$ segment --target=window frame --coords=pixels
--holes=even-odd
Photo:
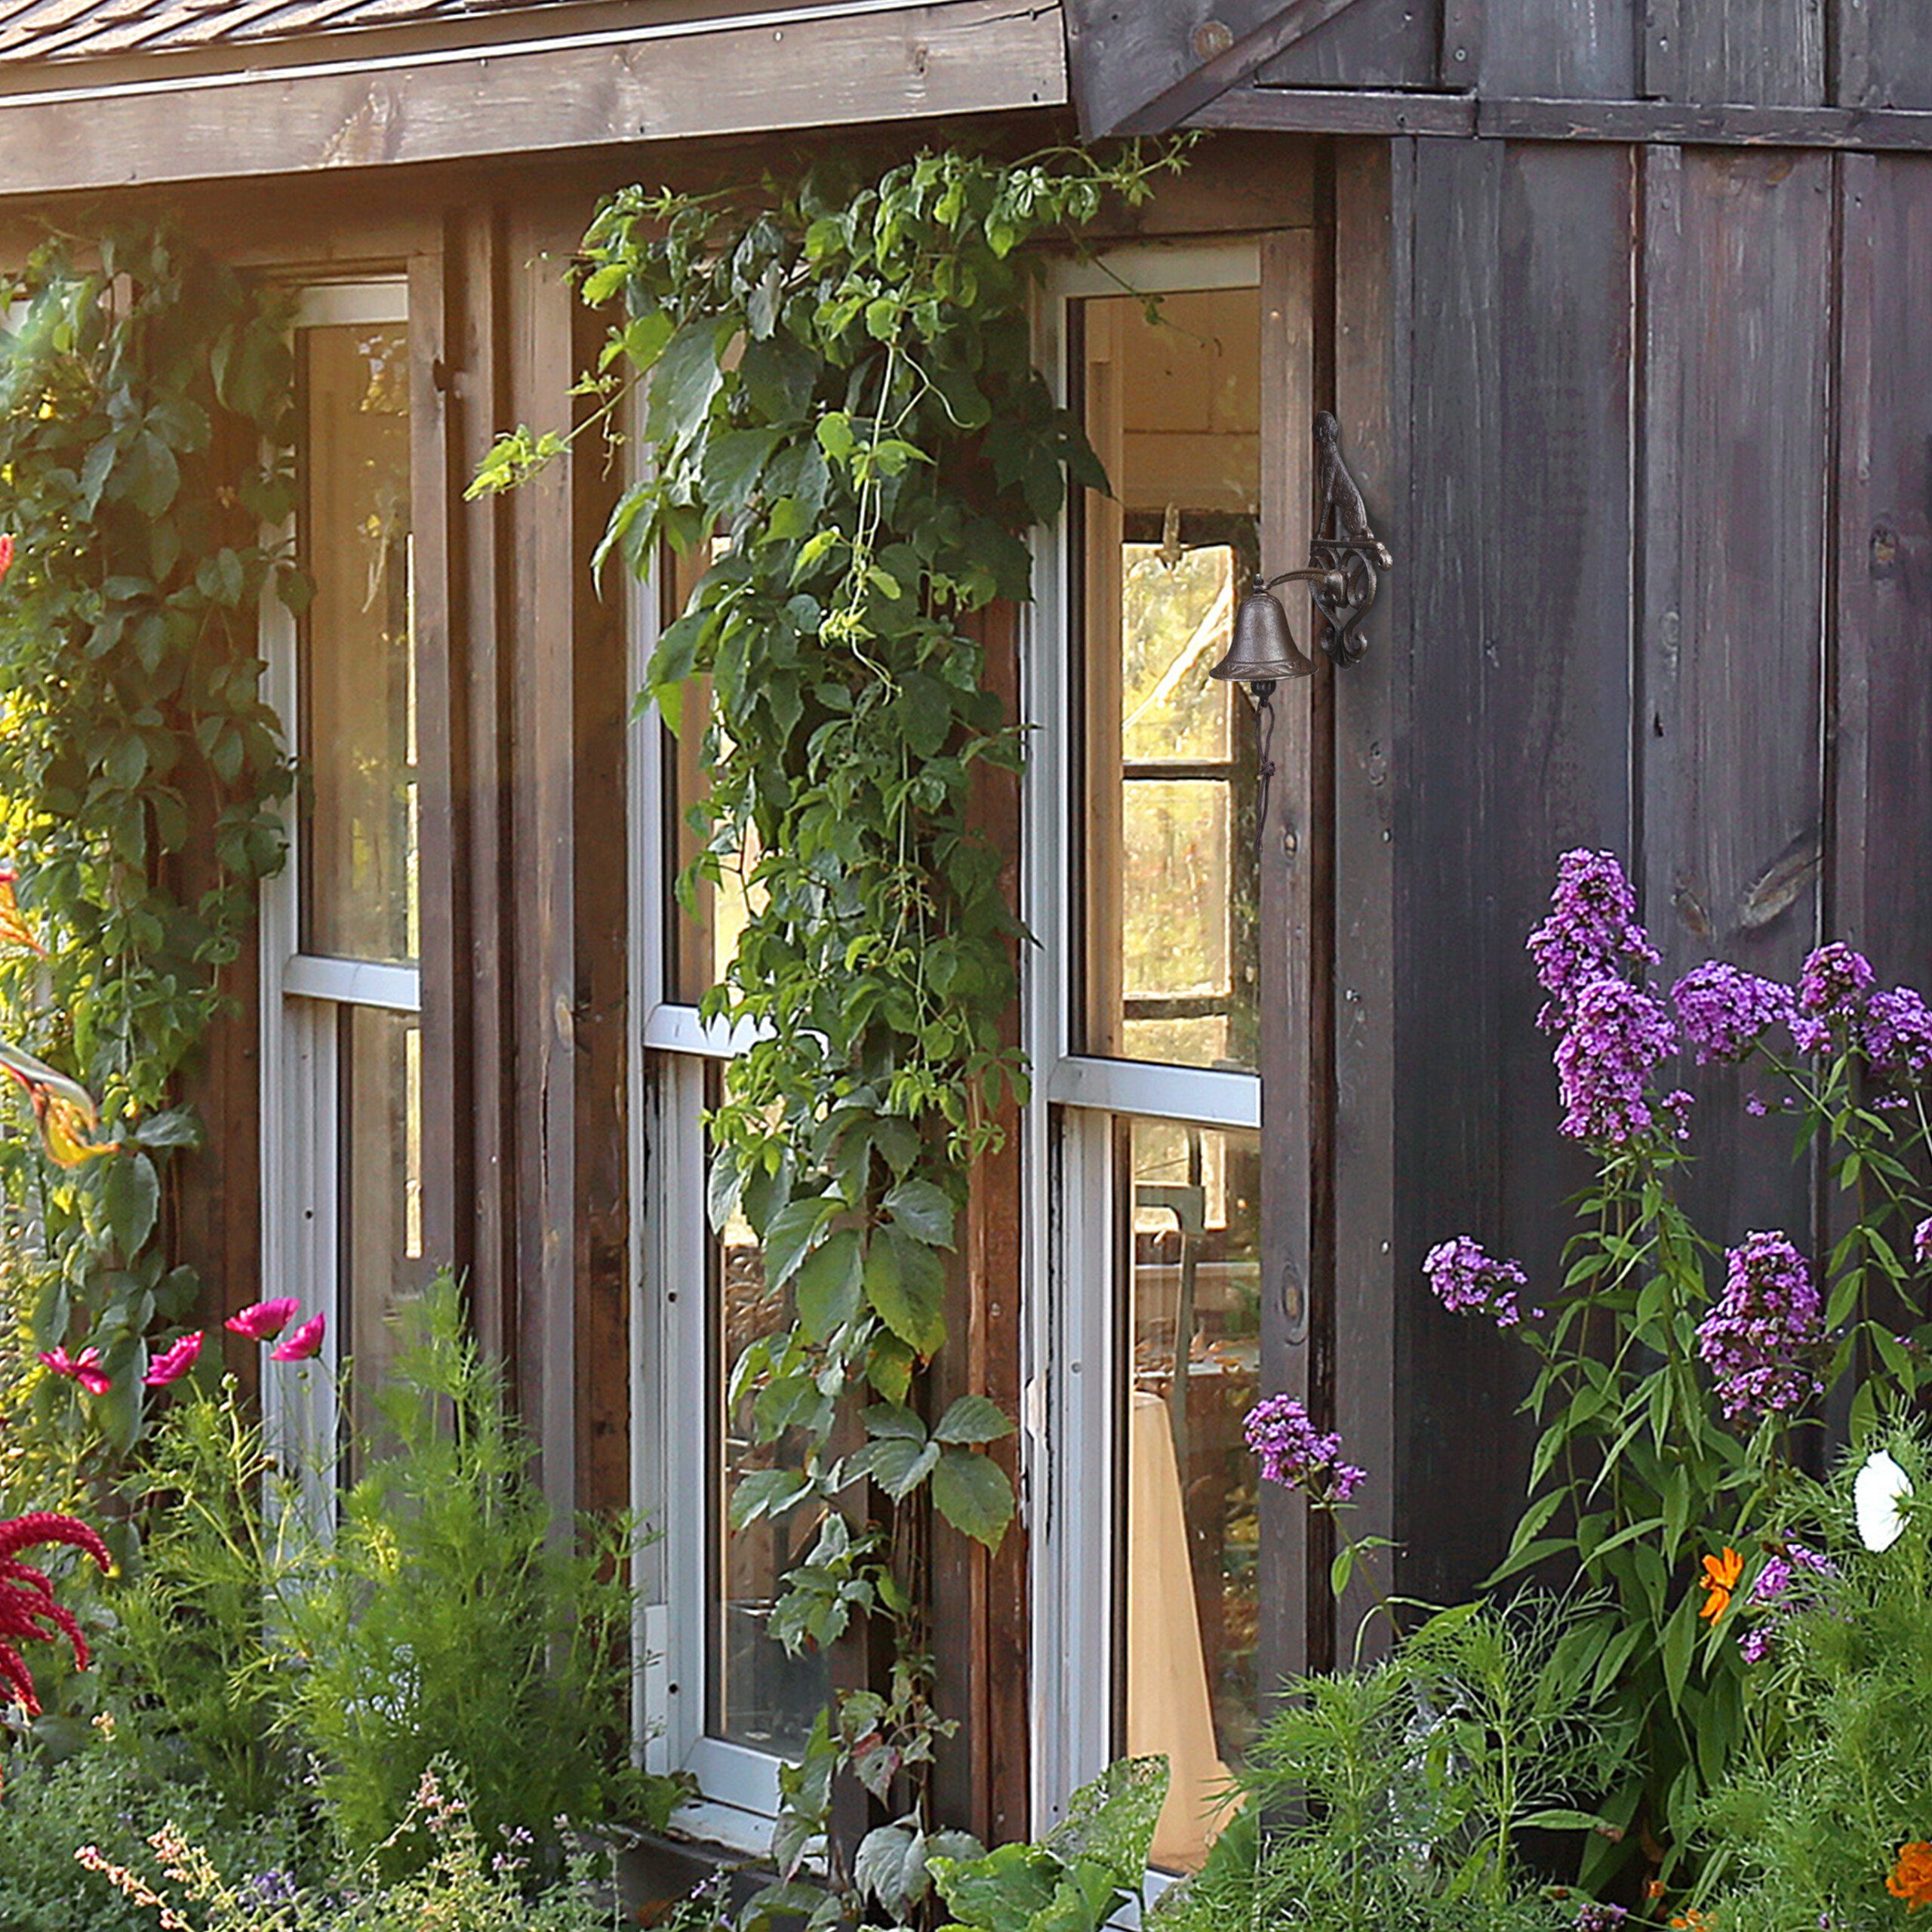
[[[690,1390],[706,1388],[712,1363],[703,1088],[709,1065],[731,1060],[756,1034],[749,1023],[703,1020],[695,1006],[668,998],[667,950],[674,939],[668,891],[677,866],[667,816],[675,801],[663,716],[654,703],[640,703],[628,728],[626,794],[631,1011],[639,1017],[629,1041],[630,1131],[632,1506],[661,1531],[641,1570],[634,1710],[637,1752],[648,1770],[692,1775],[700,1795],[678,1809],[677,1824],[692,1835],[753,1855],[765,1854],[780,1804],[779,1758],[709,1734],[711,1666],[708,1607],[716,1473],[712,1466],[712,1410],[707,1395],[702,1428],[689,1426]],[[657,568],[629,582],[627,624],[632,686],[641,693],[660,626],[661,577]]]
[[[1036,942],[1023,968],[1023,1024],[1035,1078],[1023,1122],[1023,1249],[1026,1293],[1022,1480],[1030,1537],[1032,1817],[1036,1833],[1060,1820],[1071,1793],[1118,1755],[1118,1675],[1124,1607],[1117,1584],[1122,1540],[1120,1284],[1115,1280],[1115,1165],[1110,1143],[1117,1120],[1133,1115],[1218,1130],[1260,1131],[1262,1086],[1259,1074],[1103,1058],[1074,1051],[1081,913],[1073,854],[1080,831],[1075,791],[1082,778],[1075,660],[1084,640],[1072,617],[1080,561],[1071,503],[1054,525],[1034,532],[1035,595],[1020,623],[1022,714],[1032,722],[1023,804],[1022,913]],[[1261,245],[1244,241],[1140,245],[1051,266],[1035,298],[1034,358],[1059,406],[1072,401],[1070,306],[1087,297],[1263,287]]]
[[[423,1017],[422,968],[305,952],[300,945],[303,878],[299,800],[291,799],[286,814],[287,862],[260,890],[258,1023],[261,1045],[260,1177],[263,1299],[291,1294],[327,1318],[316,1375],[302,1373],[304,1365],[265,1363],[261,1392],[266,1427],[301,1470],[301,1504],[313,1523],[326,1533],[334,1521],[340,1429],[336,1382],[342,1362],[340,1017],[349,1008]],[[351,324],[411,325],[410,280],[398,274],[300,286],[290,330]],[[279,721],[292,756],[301,745],[300,642],[297,618],[269,589],[259,606],[263,697]],[[268,537],[293,544],[298,526],[294,515]],[[411,422],[412,477],[420,429]],[[426,896],[429,881],[419,872],[419,890]]]

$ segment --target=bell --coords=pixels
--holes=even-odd
[[[1229,650],[1208,674],[1216,678],[1255,685],[1311,675],[1315,666],[1294,641],[1286,611],[1257,575],[1236,611]]]

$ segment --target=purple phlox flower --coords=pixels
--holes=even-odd
[[[1782,1556],[1774,1555],[1769,1558],[1760,1572],[1753,1586],[1749,1601],[1753,1606],[1764,1607],[1780,1602],[1792,1585],[1792,1571],[1789,1561]]]
[[[1580,1904],[1574,1922],[1574,1932],[1616,1932],[1628,1916],[1626,1908],[1617,1904],[1587,1901]]]
[[[1519,1262],[1491,1257],[1469,1235],[1460,1235],[1432,1247],[1423,1259],[1423,1269],[1430,1287],[1444,1309],[1455,1313],[1479,1313],[1489,1316],[1500,1329],[1512,1327],[1521,1319],[1515,1291],[1526,1285],[1526,1275]]]
[[[1690,1134],[1688,1118],[1694,1097],[1686,1089],[1677,1088],[1664,1095],[1657,1103],[1657,1114],[1671,1122],[1673,1136],[1678,1140],[1687,1140]]]
[[[1917,1225],[1913,1236],[1914,1254],[1921,1266],[1932,1266],[1932,1217],[1928,1217]]]
[[[292,1875],[278,1867],[253,1875],[247,1882],[260,1901],[266,1904],[295,1900],[298,1890]]]
[[[1738,1641],[1740,1653],[1747,1663],[1755,1665],[1762,1662],[1773,1648],[1774,1633],[1770,1628],[1763,1624],[1749,1626],[1740,1632]]]
[[[1786,1553],[1792,1564],[1822,1577],[1836,1578],[1840,1574],[1835,1563],[1826,1555],[1794,1540],[1786,1539]]]
[[[1860,1029],[1860,1046],[1874,1069],[1895,1080],[1916,1084],[1932,1076],[1932,1012],[1920,995],[1909,988],[1902,986],[1872,995],[1866,1003]]]
[[[1790,989],[1721,961],[1708,961],[1694,968],[1676,982],[1670,995],[1681,1022],[1684,1042],[1693,1049],[1697,1065],[1743,1060],[1771,1026],[1789,1020],[1794,1006]]]
[[[1746,1095],[1743,1103],[1745,1112],[1755,1117],[1764,1117],[1770,1110],[1766,1103],[1759,1094],[1754,1091]]]
[[[1746,1414],[1789,1412],[1822,1391],[1815,1361],[1823,1339],[1821,1300],[1804,1260],[1786,1237],[1758,1231],[1727,1253],[1727,1277],[1723,1295],[1697,1331],[1700,1356],[1712,1372],[1727,1421]]]
[[[1572,1138],[1616,1146],[1624,1146],[1653,1126],[1654,1115],[1646,1094],[1649,1073],[1676,1045],[1667,1011],[1651,992],[1621,979],[1604,978],[1585,986],[1577,997],[1569,1028],[1557,1044],[1555,1060],[1565,1111],[1561,1131]]]
[[[1263,1479],[1299,1490],[1317,1503],[1347,1503],[1365,1476],[1365,1471],[1342,1461],[1340,1435],[1317,1429],[1301,1402],[1285,1395],[1264,1398],[1248,1412],[1244,1429],[1249,1447],[1260,1458]]]
[[[1538,1017],[1539,1026],[1553,1031],[1568,1024],[1576,1001],[1586,986],[1604,977],[1621,977],[1631,964],[1656,964],[1659,955],[1635,916],[1635,894],[1614,854],[1579,848],[1561,855],[1549,916],[1531,934],[1527,944],[1548,999]]]
[[[1861,1014],[1875,975],[1864,956],[1843,943],[1834,943],[1815,949],[1807,958],[1801,974],[1795,1011],[1789,1022],[1792,1038],[1801,1051],[1810,1054],[1823,1050],[1830,1042],[1833,1021],[1853,1022]]]

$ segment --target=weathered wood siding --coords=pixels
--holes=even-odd
[[[1395,959],[1383,1016],[1392,1032],[1392,1282],[1338,1288],[1392,1303],[1395,1523],[1411,1593],[1446,1601],[1474,1584],[1496,1554],[1521,1490],[1524,1438],[1503,1423],[1524,1380],[1518,1346],[1434,1308],[1417,1271],[1429,1244],[1461,1231],[1523,1257],[1535,1281],[1557,1280],[1567,1194],[1586,1169],[1558,1137],[1555,1081],[1523,939],[1543,911],[1557,854],[1578,843],[1617,850],[1630,865],[1669,975],[1714,955],[1788,978],[1820,937],[1851,937],[1893,978],[1932,977],[1932,881],[1920,855],[1932,799],[1932,354],[1918,304],[1932,265],[1932,158],[1420,139],[1389,147],[1387,233],[1340,234],[1337,307],[1392,273],[1409,322],[1392,346],[1388,380],[1407,447],[1379,511],[1404,581],[1344,705],[1390,721],[1389,770],[1372,774],[1343,746],[1337,789],[1342,849],[1360,849],[1392,809],[1392,866],[1365,884],[1386,906]],[[1788,1131],[1746,1116],[1737,1075],[1699,1077],[1697,1197],[1709,1232],[1727,1241],[1764,1225],[1815,1235],[1816,1189],[1790,1162]],[[1351,1135],[1338,1128],[1342,1197],[1369,1193],[1380,1149]],[[1346,872],[1337,881],[1342,928],[1361,918]]]

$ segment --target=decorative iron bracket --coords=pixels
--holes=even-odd
[[[1323,574],[1310,582],[1310,596],[1325,622],[1321,644],[1338,666],[1355,664],[1367,653],[1367,640],[1356,635],[1378,592],[1380,571],[1392,567],[1392,555],[1371,528],[1363,497],[1340,457],[1337,420],[1324,410],[1314,417],[1316,491],[1321,511],[1309,558],[1310,572]]]

